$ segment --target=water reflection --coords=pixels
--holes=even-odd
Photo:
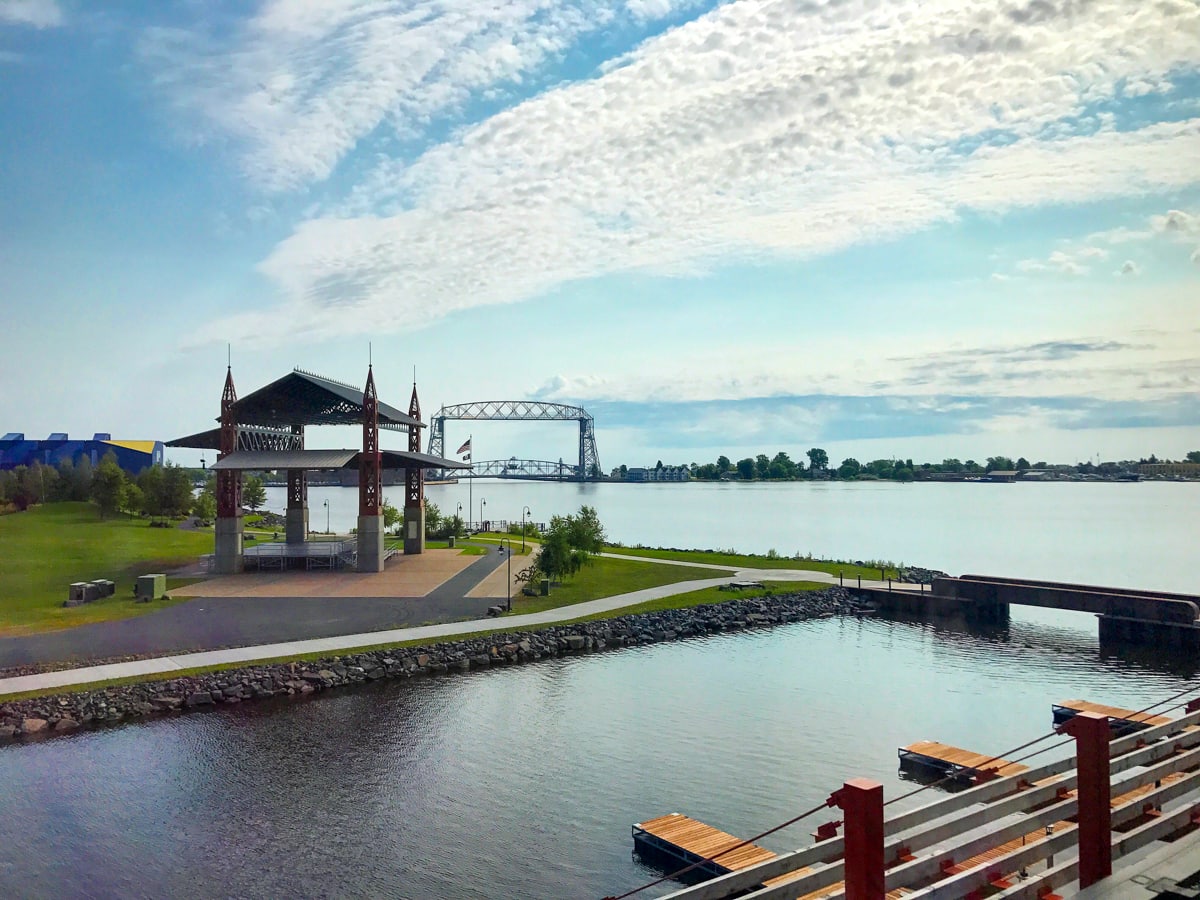
[[[681,811],[735,834],[749,835],[822,801],[848,776],[876,777],[891,797],[912,789],[897,773],[896,748],[924,738],[997,754],[1050,730],[1050,704],[1073,695],[1137,709],[1183,688],[1196,672],[1193,662],[1152,654],[1101,654],[1085,622],[1031,622],[1015,616],[1006,629],[865,618],[831,619],[431,680],[380,682],[304,700],[253,704],[0,749],[0,814],[8,839],[0,845],[0,896],[28,896],[27,885],[54,885],[56,894],[106,897],[247,895],[461,897],[487,890],[498,896],[553,897],[599,896],[635,886],[655,871],[631,857],[630,823],[667,812]],[[777,852],[807,844],[808,824],[764,842]]]

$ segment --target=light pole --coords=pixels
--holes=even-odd
[[[481,530],[487,530],[484,525],[485,517],[486,499],[481,498],[481,519],[480,523],[481,527]]]
[[[330,533],[329,502],[326,498],[323,503],[326,510],[327,518],[327,526],[326,533],[329,534]]]
[[[461,515],[462,507],[461,501],[457,505],[456,518],[459,526],[461,527],[462,523]],[[458,536],[456,528],[456,537]]]
[[[525,552],[525,539],[526,535],[525,526],[525,518],[526,514],[532,514],[528,506],[523,506],[522,511],[521,531],[522,541],[521,549],[523,555]]]
[[[511,541],[508,539],[502,539],[501,543],[506,545],[507,565],[506,598],[506,611],[512,612],[511,599]]]

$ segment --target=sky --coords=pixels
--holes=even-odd
[[[0,0],[0,431],[168,439],[212,426],[228,361],[242,395],[299,366],[359,385],[371,360],[382,399],[405,408],[415,371],[426,418],[441,406],[479,400],[537,399],[583,405],[594,417],[602,467],[687,462],[824,447],[833,459],[1025,456],[1034,462],[1181,456],[1200,447],[1200,5],[1194,0],[736,0],[720,3],[685,0],[359,0],[187,0],[101,4],[72,0]],[[476,459],[575,457],[578,434],[570,423],[449,423],[447,450],[472,434]],[[308,446],[354,446],[354,430],[313,429]]]

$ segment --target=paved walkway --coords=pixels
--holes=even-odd
[[[746,569],[719,577],[668,584],[540,612],[498,619],[488,618],[301,640],[194,653],[0,679],[0,696],[25,691],[72,687],[109,679],[166,674],[183,669],[240,663],[312,653],[334,654],[366,646],[414,640],[431,641],[456,635],[466,635],[495,630],[518,631],[531,627],[558,623],[596,614],[611,612],[653,600],[724,584],[732,580],[810,581],[837,584],[837,578],[826,573],[798,570],[768,570]],[[887,587],[887,582],[863,581],[862,587]],[[904,589],[919,590],[915,584]]]
[[[470,564],[423,596],[203,596],[138,617],[89,624],[56,631],[0,638],[0,668],[55,662],[168,654],[212,648],[277,643],[343,634],[361,633],[485,616],[488,607],[504,599],[503,592],[492,596],[467,596],[472,587],[487,580],[505,560],[504,554],[492,553],[479,557],[468,557]]]

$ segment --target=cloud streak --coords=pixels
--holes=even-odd
[[[990,213],[1177,190],[1198,182],[1200,119],[1161,122],[1124,132],[1094,110],[1119,98],[1127,85],[1200,63],[1200,6],[1168,2],[1151,6],[1132,0],[1070,0],[797,4],[780,0],[739,0],[667,31],[608,63],[597,77],[549,89],[436,143],[415,159],[386,152],[340,201],[327,205],[279,245],[260,268],[280,289],[282,308],[217,324],[212,333],[274,333],[263,325],[282,313],[313,334],[412,329],[467,308],[522,301],[566,283],[613,273],[697,274],[725,262],[814,256],[956,220],[963,209]],[[272,3],[245,30],[232,59],[218,53],[177,70],[180,78],[202,74],[200,91],[167,85],[221,131],[248,147],[247,171],[269,189],[294,187],[323,179],[368,135],[380,128],[402,139],[476,91],[520,78],[616,8],[602,6],[554,11],[521,4],[499,25],[491,3],[452,17],[420,5],[412,22],[392,3],[374,4],[378,16],[329,0],[321,14],[296,23]],[[496,29],[518,53],[480,53]],[[1080,275],[1086,260],[1046,261]],[[641,4],[640,9],[666,14],[667,4]]]
[[[0,5],[0,21],[39,28],[57,27],[63,24],[64,18],[61,8],[55,0],[5,0]]]

